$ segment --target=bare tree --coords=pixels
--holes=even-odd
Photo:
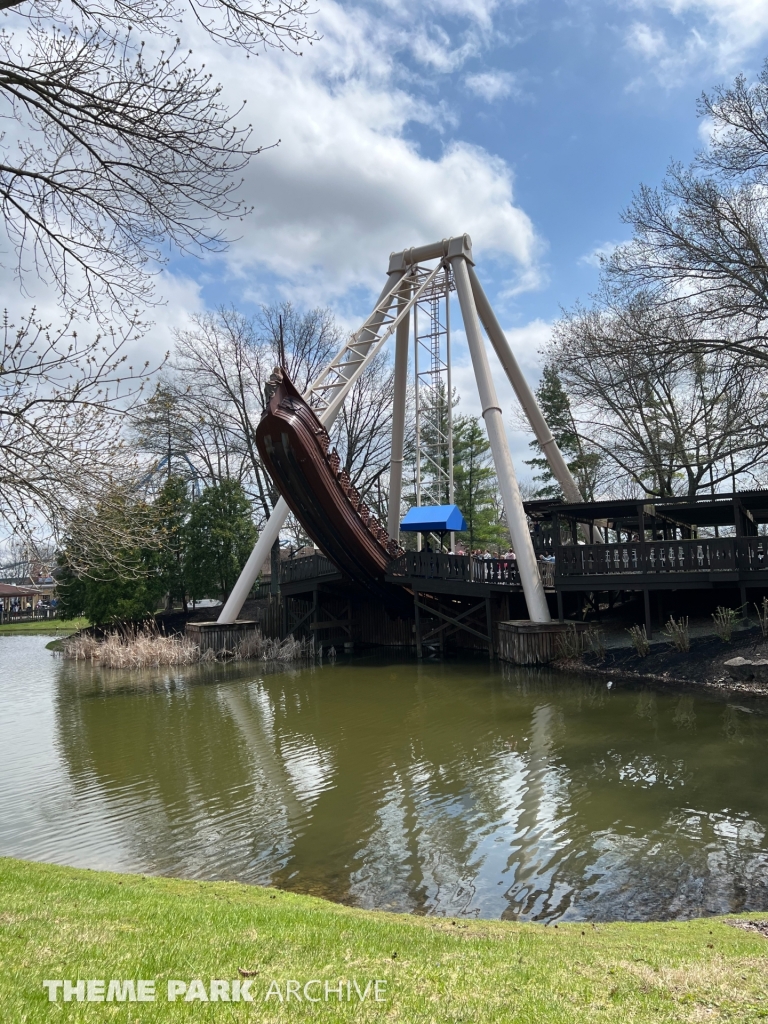
[[[341,463],[354,485],[368,504],[376,509],[380,518],[386,518],[386,503],[388,499],[388,477],[391,455],[392,412],[394,397],[394,369],[390,359],[378,358],[361,376],[352,388],[332,432],[332,439],[341,457]],[[408,452],[410,439],[406,439],[406,449]]]
[[[303,392],[316,378],[321,370],[340,347],[342,340],[342,332],[328,308],[315,308],[300,314],[289,301],[272,306],[263,305],[254,319],[254,334],[272,362],[272,366],[279,365],[284,368],[298,389]]]
[[[711,121],[711,142],[689,167],[673,162],[659,188],[642,185],[623,217],[633,228],[633,240],[617,249],[606,263],[607,280],[623,291],[628,287],[646,292],[652,290],[660,307],[685,300],[681,308],[692,323],[688,340],[698,348],[727,350],[767,363],[766,320],[768,316],[768,70],[767,61],[756,83],[750,87],[741,75],[730,88],[720,87],[700,98],[698,113]]]
[[[144,450],[163,455],[169,446],[187,452],[204,475],[215,481],[232,475],[242,482],[253,499],[261,523],[268,518],[279,496],[262,463],[255,442],[255,431],[265,406],[265,386],[276,364],[284,367],[300,390],[304,390],[338,349],[343,336],[329,309],[314,309],[301,314],[288,303],[263,308],[252,318],[227,308],[195,317],[192,328],[177,332],[173,365],[176,373],[163,384],[165,397],[172,392],[172,410],[154,423],[150,400],[146,405],[140,422],[152,421],[149,439],[140,442]],[[379,359],[354,384],[331,434],[344,466],[358,490],[381,515],[386,505],[394,382],[391,362]]]
[[[577,429],[588,447],[619,472],[614,488],[623,478],[630,481],[636,493],[664,497],[679,493],[695,494],[741,478],[753,476],[768,453],[768,414],[765,401],[768,375],[723,351],[707,353],[693,349],[687,318],[669,315],[664,321],[656,304],[634,295],[623,306],[578,308],[558,322],[545,357],[557,372],[569,396]]]
[[[132,461],[121,432],[123,418],[141,396],[148,368],[128,366],[120,349],[130,335],[97,336],[84,342],[67,326],[53,331],[31,315],[16,329],[5,316],[0,329],[0,522],[7,531],[33,543],[42,531],[57,540],[65,533],[72,539],[72,549],[84,557],[98,548],[105,553],[126,543],[125,526],[110,515],[110,508],[123,505],[135,482]],[[138,535],[143,529],[139,516],[134,525]]]
[[[22,283],[29,270],[53,283],[68,308],[81,305],[103,315],[149,300],[152,270],[167,257],[169,243],[184,251],[218,250],[225,240],[215,222],[242,216],[247,210],[236,194],[246,162],[260,149],[252,145],[250,125],[240,125],[241,108],[230,111],[219,86],[202,66],[196,68],[178,36],[183,17],[191,17],[213,38],[252,53],[270,45],[293,50],[315,38],[306,26],[307,0],[188,0],[174,4],[168,1],[77,0],[66,6],[54,0],[0,0],[0,10],[10,11],[14,31],[0,31],[0,101],[19,129],[3,137],[0,158],[0,200],[7,233],[17,253],[16,272]]]
[[[246,486],[262,519],[267,519],[279,496],[262,464],[255,442],[255,430],[264,408],[264,388],[275,365],[283,365],[299,388],[303,390],[340,345],[341,334],[329,310],[311,310],[301,315],[288,302],[274,307],[263,307],[257,316],[248,317],[230,308],[221,308],[215,313],[196,316],[192,328],[176,333],[175,363],[180,420],[194,435],[190,448],[209,471],[238,477]]]

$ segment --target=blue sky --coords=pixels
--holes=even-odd
[[[184,27],[184,39],[222,82],[231,106],[245,98],[257,143],[283,142],[254,159],[243,184],[243,196],[256,206],[224,258],[172,260],[160,283],[167,304],[157,312],[151,347],[155,353],[168,346],[172,326],[184,326],[188,313],[230,302],[247,312],[260,303],[290,298],[298,305],[329,305],[350,329],[365,316],[384,279],[389,252],[467,230],[473,237],[478,271],[528,375],[536,379],[539,351],[559,310],[587,297],[598,281],[595,254],[628,236],[619,214],[640,182],[658,182],[670,157],[688,161],[706,136],[694,112],[699,92],[742,72],[752,78],[768,53],[768,0],[598,0],[574,3],[563,0],[381,0],[377,3],[318,0],[312,23],[323,37],[300,58],[276,52],[249,61]],[[479,411],[467,357],[458,336],[456,374],[465,411]],[[512,393],[502,380],[499,386],[518,466],[528,438],[513,426]]]
[[[504,2],[500,0],[448,0],[442,3],[331,4],[320,1],[315,23],[324,38],[300,60],[282,53],[251,63],[247,89],[229,61],[226,85],[231,98],[247,95],[259,142],[282,136],[282,146],[255,159],[245,190],[259,207],[226,261],[199,267],[175,264],[173,269],[198,281],[205,304],[231,299],[242,305],[284,296],[330,304],[351,322],[364,313],[390,249],[431,240],[433,234],[472,232],[482,272],[509,326],[521,327],[534,320],[548,321],[595,285],[594,252],[627,236],[619,215],[639,181],[658,181],[669,158],[689,159],[702,139],[694,105],[700,91],[741,71],[753,76],[768,48],[768,3],[751,0],[664,0],[634,3]]]

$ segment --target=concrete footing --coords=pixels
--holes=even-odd
[[[212,650],[216,652],[227,651],[233,651],[241,640],[256,629],[258,625],[257,621],[239,620],[233,623],[226,624],[215,622],[187,622],[185,630],[186,636],[199,645],[201,652]]]
[[[579,650],[573,653],[580,653],[581,636],[588,627],[586,623],[565,622],[537,623],[527,620],[511,620],[497,622],[497,653],[499,658],[519,665],[540,665],[547,664],[561,655],[562,644],[557,643],[561,639],[565,641],[568,633],[574,634]]]

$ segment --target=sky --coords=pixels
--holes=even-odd
[[[670,159],[689,161],[707,135],[695,112],[699,93],[742,72],[753,78],[768,53],[768,0],[439,0],[317,1],[311,22],[321,38],[300,57],[275,51],[248,60],[184,27],[181,36],[221,82],[230,106],[243,100],[258,144],[281,143],[252,160],[241,194],[254,208],[225,255],[203,259],[173,257],[158,283],[167,305],[155,311],[156,326],[148,343],[159,353],[190,312],[230,303],[249,313],[260,304],[289,299],[299,306],[329,306],[350,330],[363,321],[383,283],[390,252],[468,231],[472,237],[478,273],[527,375],[535,385],[541,363],[539,352],[559,311],[587,298],[597,284],[599,256],[629,236],[620,214],[639,184],[659,182]],[[479,403],[461,331],[456,331],[455,370],[463,412],[479,413]],[[516,465],[524,478],[528,438],[514,424],[512,392],[500,371],[496,375]]]

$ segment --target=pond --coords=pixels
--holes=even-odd
[[[361,907],[427,914],[547,921],[680,918],[733,911],[768,909],[768,703],[618,684],[609,690],[603,679],[469,661],[425,662],[361,656],[273,672],[253,663],[123,673],[67,663],[45,650],[46,637],[0,637],[0,854],[94,868],[268,884]]]

